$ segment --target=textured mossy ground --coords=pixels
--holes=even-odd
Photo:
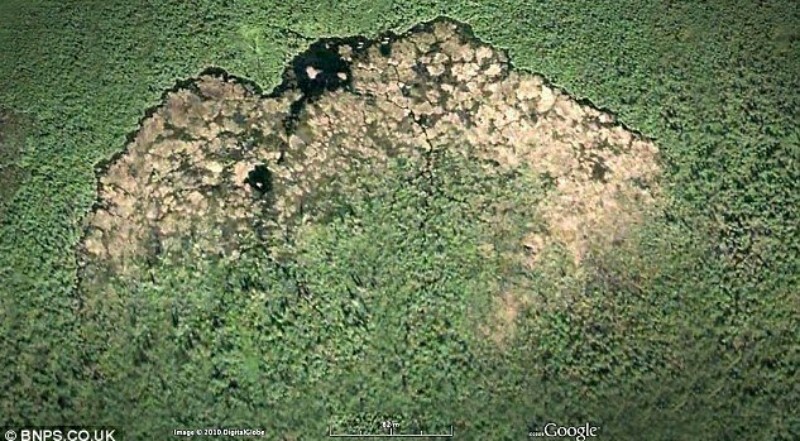
[[[456,423],[466,439],[517,439],[530,421],[600,419],[612,439],[749,439],[795,439],[800,436],[798,376],[798,299],[800,115],[800,6],[795,2],[393,2],[320,2],[199,1],[175,3],[7,1],[0,2],[0,107],[24,116],[26,141],[18,148],[21,182],[4,209],[0,239],[0,329],[2,365],[0,407],[3,423],[114,422],[132,427],[143,438],[167,438],[166,430],[195,423],[262,426],[287,438],[316,439],[330,420],[358,411],[426,416],[434,424]],[[327,272],[325,249],[339,256],[382,256],[375,244],[396,211],[374,206],[369,227],[336,224],[312,234],[292,252],[307,259],[302,266],[273,266],[257,255],[233,268],[222,262],[200,260],[154,267],[151,279],[135,286],[121,286],[105,300],[104,319],[86,324],[73,312],[78,308],[75,247],[96,190],[94,165],[121,150],[146,109],[158,104],[164,91],[214,65],[269,89],[278,82],[285,63],[318,37],[380,34],[384,30],[400,31],[442,14],[469,23],[480,38],[507,50],[515,66],[537,72],[575,95],[615,111],[623,122],[655,138],[665,158],[665,178],[673,203],[632,241],[628,252],[596,257],[591,282],[578,284],[546,271],[532,277],[540,290],[581,289],[585,301],[570,310],[520,317],[517,342],[506,350],[476,349],[470,359],[456,327],[443,322],[404,323],[400,313],[441,293],[479,292],[496,268],[425,257],[444,239],[468,258],[469,234],[415,232],[397,243],[384,272],[375,274],[372,266]],[[434,343],[415,369],[361,358],[349,371],[332,372],[330,363],[314,359],[315,348],[357,349],[358,304],[333,295],[347,291],[350,275],[374,277],[401,301],[389,333],[410,325],[409,338]],[[349,312],[331,324],[312,319],[314,302],[298,307],[299,279],[344,302],[327,306]],[[429,391],[431,401],[412,404],[413,394],[397,394],[404,381]],[[105,378],[87,368],[86,357],[95,357],[116,375]],[[416,282],[430,278],[447,282],[428,296]],[[247,296],[255,285],[276,295],[270,302]],[[452,211],[442,209],[442,223],[454,222]],[[454,303],[445,298],[433,301],[432,309]],[[375,353],[392,354],[396,346]]]

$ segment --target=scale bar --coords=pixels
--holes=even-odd
[[[329,434],[329,437],[336,437],[359,438],[365,437],[363,438],[392,437],[415,437],[419,438],[421,437],[425,438],[429,437],[444,438],[449,438],[455,436],[452,434]]]
[[[337,434],[333,433],[331,428],[328,435],[330,437],[353,438],[376,438],[391,437],[424,438],[450,438],[454,437],[453,427],[451,425],[450,433],[442,434],[427,434],[423,433],[415,434],[399,434],[391,432],[392,433],[370,434],[361,433],[357,434],[349,434],[345,433],[341,434]]]

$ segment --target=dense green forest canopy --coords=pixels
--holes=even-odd
[[[0,185],[0,250],[1,424],[110,423],[125,427],[131,437],[161,439],[180,426],[258,426],[275,439],[318,439],[335,427],[367,430],[389,417],[408,429],[439,431],[453,425],[463,439],[517,439],[542,422],[597,423],[610,439],[798,439],[800,426],[795,410],[800,406],[800,288],[800,187],[800,4],[774,1],[688,2],[329,2],[322,4],[256,1],[124,2],[65,2],[0,0]],[[247,80],[249,92],[258,96],[285,81],[292,60],[322,38],[360,38],[380,46],[417,25],[444,16],[470,26],[469,34],[504,54],[512,68],[527,76],[534,72],[567,94],[606,110],[659,146],[659,202],[611,248],[601,243],[585,252],[577,265],[571,248],[553,246],[535,267],[515,257],[532,223],[547,224],[539,208],[552,182],[545,174],[504,172],[442,149],[431,172],[420,174],[417,161],[393,157],[377,172],[330,187],[362,190],[319,196],[320,219],[300,226],[290,240],[273,240],[268,227],[240,236],[235,256],[198,250],[142,258],[143,275],[102,279],[94,292],[84,284],[86,226],[96,212],[102,164],[132,145],[144,122],[175,93],[212,67]],[[502,296],[500,304],[514,313],[496,315],[496,292],[535,293],[535,303]],[[483,216],[489,209],[503,214],[501,223]],[[293,130],[306,131],[301,113]],[[236,142],[270,142],[246,136]]]

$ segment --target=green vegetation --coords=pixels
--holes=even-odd
[[[330,420],[373,410],[399,415],[403,412],[434,423],[425,413],[432,407],[446,411],[435,419],[442,428],[461,416],[463,406],[454,406],[451,399],[472,400],[486,381],[475,382],[479,366],[473,365],[485,343],[471,337],[470,328],[483,319],[479,313],[488,306],[495,276],[505,263],[501,257],[483,258],[474,244],[493,235],[497,245],[520,240],[512,234],[491,233],[497,225],[461,222],[487,209],[473,202],[484,197],[525,202],[520,196],[532,185],[500,174],[491,182],[474,180],[481,175],[451,159],[442,160],[458,168],[467,179],[449,187],[451,191],[433,194],[428,176],[419,175],[412,165],[399,160],[387,176],[364,178],[363,187],[373,189],[348,200],[350,215],[337,218],[324,226],[309,226],[297,235],[297,242],[272,244],[287,260],[270,264],[263,247],[256,247],[236,262],[205,262],[188,251],[184,262],[163,261],[152,269],[152,280],[113,288],[124,296],[107,296],[90,309],[95,314],[84,327],[86,341],[101,343],[91,350],[87,366],[102,377],[102,387],[85,398],[103,413],[123,402],[157,401],[171,395],[182,402],[180,406],[137,406],[135,412],[106,415],[133,428],[142,419],[163,425],[139,429],[167,431],[174,421],[191,421],[192,415],[208,415],[207,424],[220,420],[242,424],[258,421],[271,433],[324,434]],[[191,386],[200,377],[208,386]],[[429,204],[425,212],[418,210],[422,203]],[[307,413],[318,409],[320,417]],[[265,420],[264,413],[276,415]]]
[[[25,138],[23,131],[25,123],[20,121],[18,116],[6,111],[0,107],[0,219],[3,215],[5,205],[13,196],[16,191],[25,179],[25,173],[19,162],[22,155],[22,148]]]
[[[800,127],[800,7],[790,2],[721,1],[709,2],[331,2],[201,1],[165,3],[0,0],[0,107],[25,118],[27,138],[17,150],[23,185],[5,197],[0,237],[1,423],[107,422],[124,425],[141,438],[167,438],[171,429],[199,426],[262,427],[275,439],[321,439],[329,423],[356,424],[385,413],[409,424],[418,417],[434,429],[453,422],[465,439],[519,439],[530,422],[600,423],[609,439],[797,439],[800,435],[800,325]],[[79,315],[75,252],[83,220],[95,197],[94,165],[122,149],[145,109],[158,104],[163,91],[213,65],[269,88],[276,84],[288,59],[321,36],[376,35],[385,30],[400,30],[442,14],[469,23],[480,38],[507,49],[515,66],[538,72],[576,95],[614,110],[625,123],[655,137],[664,155],[669,204],[617,251],[598,250],[586,266],[587,280],[562,276],[557,255],[543,268],[523,273],[513,261],[483,258],[476,245],[488,239],[501,248],[515,237],[474,220],[476,208],[452,201],[466,195],[493,194],[502,201],[537,194],[518,190],[532,182],[490,179],[458,161],[444,160],[437,183],[405,181],[403,167],[364,185],[384,196],[342,198],[356,217],[336,217],[303,231],[295,243],[284,243],[286,261],[273,262],[255,245],[237,262],[192,256],[153,265],[151,280],[110,286],[108,297]],[[549,299],[557,292],[579,297],[567,310],[549,302],[520,315],[513,339],[502,346],[474,332],[485,321],[497,273],[525,283],[524,289]],[[431,205],[424,213],[416,210],[421,197]]]

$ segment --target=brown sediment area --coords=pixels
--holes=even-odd
[[[448,20],[438,20],[402,34],[375,39],[322,40],[297,58],[284,75],[284,84],[267,96],[227,75],[205,75],[166,95],[164,103],[145,118],[123,153],[104,166],[99,177],[98,203],[86,220],[86,234],[79,250],[86,274],[135,275],[142,261],[188,248],[235,257],[241,235],[255,232],[290,235],[294,225],[318,221],[330,193],[358,192],[359,174],[384,172],[391,158],[403,156],[420,168],[432,167],[430,154],[439,150],[455,151],[497,170],[519,169],[548,179],[552,186],[539,209],[547,228],[531,230],[519,246],[528,266],[534,267],[548,246],[561,246],[579,264],[593,245],[612,246],[655,200],[659,171],[656,144],[619,123],[612,114],[575,99],[537,75],[514,69],[505,53],[477,40],[466,27]],[[501,295],[500,321],[513,322],[523,300]]]

